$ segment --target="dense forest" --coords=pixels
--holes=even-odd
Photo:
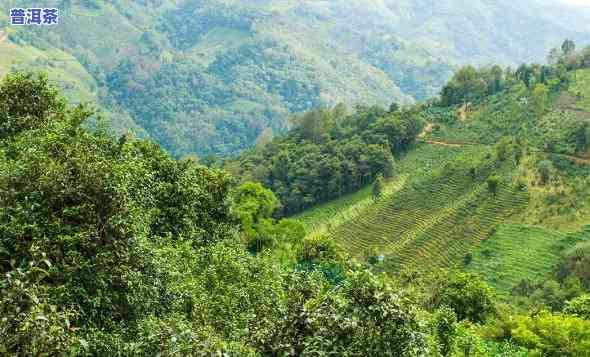
[[[382,257],[374,256],[366,262],[351,258],[332,235],[312,232],[299,220],[278,218],[373,183],[372,198],[376,204],[382,201],[384,186],[398,175],[402,159],[416,151],[416,140],[426,133],[425,121],[435,117],[441,133],[459,107],[510,99],[515,90],[527,93],[524,112],[547,111],[551,91],[564,92],[574,83],[571,76],[589,66],[589,50],[576,51],[567,40],[554,63],[548,66],[523,66],[516,70],[464,68],[443,88],[441,99],[413,106],[392,105],[388,110],[358,106],[352,114],[342,105],[294,116],[292,132],[283,137],[260,139],[257,148],[235,159],[210,163],[240,174],[236,177],[221,169],[202,166],[195,158],[175,159],[153,142],[130,135],[115,136],[89,106],[69,104],[46,76],[19,72],[4,76],[0,86],[0,354],[21,356],[84,355],[94,356],[161,355],[295,356],[360,355],[418,356],[590,356],[590,243],[571,239],[573,245],[560,253],[557,264],[540,280],[521,280],[505,298],[468,268],[476,257],[466,253],[462,267],[386,270]],[[535,142],[526,143],[518,126],[513,137],[500,140],[489,153],[460,155],[456,163],[423,172],[417,179],[428,179],[429,171],[437,171],[433,183],[460,172],[466,189],[475,182],[488,200],[505,194],[503,172],[531,160]],[[538,164],[539,186],[550,185],[557,170]],[[417,180],[406,192],[426,194],[436,203],[436,193]],[[578,152],[587,152],[588,136],[575,136]],[[533,190],[525,183],[515,183],[519,191]],[[546,91],[546,102],[533,100]]]
[[[236,176],[261,182],[267,187],[273,190],[282,203],[284,215],[299,212],[317,203],[332,199],[357,190],[373,182],[379,174],[389,177],[393,177],[395,169],[394,153],[401,153],[408,149],[422,129],[423,123],[419,108],[401,110],[393,104],[388,112],[378,107],[358,107],[353,115],[347,114],[346,109],[342,104],[332,109],[317,109],[293,118],[293,128],[287,136],[278,138],[266,143],[259,141],[259,148],[242,154],[237,161],[227,161],[224,165],[229,170],[238,166]]]
[[[553,44],[567,37],[580,42],[590,41],[587,24],[590,16],[586,8],[557,6],[548,1],[530,0],[519,1],[449,0],[439,2],[406,0],[335,0],[331,1],[295,0],[109,0],[61,1],[38,1],[38,6],[57,6],[60,10],[60,25],[52,27],[9,26],[8,11],[0,10],[0,75],[18,70],[47,72],[50,79],[59,83],[65,94],[73,103],[90,103],[100,109],[104,116],[113,119],[109,126],[119,134],[129,131],[155,141],[174,157],[218,155],[230,156],[252,147],[257,140],[272,133],[283,134],[290,128],[289,117],[317,107],[332,107],[341,102],[353,107],[357,104],[387,106],[392,102],[408,104],[437,96],[440,89],[460,66],[467,63],[482,65],[490,63],[513,66],[540,58]],[[22,0],[2,0],[3,9],[30,6],[29,2]]]

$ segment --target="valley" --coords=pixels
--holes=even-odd
[[[552,46],[567,37],[583,43],[590,41],[586,26],[590,13],[571,7],[556,8],[543,1],[532,0],[516,3],[504,0],[494,3],[478,0],[466,4],[458,0],[432,1],[311,1],[271,0],[248,2],[233,0],[201,0],[107,1],[89,0],[80,2],[60,1],[62,20],[59,26],[49,29],[9,26],[7,13],[0,14],[0,28],[11,47],[0,56],[0,75],[14,69],[43,70],[50,66],[52,79],[59,82],[72,102],[91,102],[99,106],[116,134],[128,132],[155,140],[176,157],[217,155],[232,156],[250,147],[266,132],[283,135],[290,127],[289,116],[321,106],[333,106],[339,103],[388,106],[392,101],[408,104],[434,97],[449,78],[463,64],[486,65],[492,63],[514,66],[544,57]],[[8,8],[26,4],[18,0],[5,0],[0,3]],[[566,25],[562,18],[571,19]]]

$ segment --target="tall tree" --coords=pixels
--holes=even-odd
[[[575,42],[569,39],[566,39],[563,43],[561,48],[563,52],[566,56],[570,56],[571,55],[575,52],[576,47]]]
[[[381,197],[383,192],[384,180],[382,175],[380,174],[377,178],[373,184],[372,189],[372,197],[374,202],[378,201]]]

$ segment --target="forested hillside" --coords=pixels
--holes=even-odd
[[[307,226],[297,220],[278,220],[272,217],[279,203],[273,192],[254,182],[239,184],[225,172],[198,165],[193,159],[175,160],[153,143],[126,135],[114,138],[102,127],[89,131],[84,124],[94,114],[85,106],[70,106],[44,76],[19,73],[4,77],[0,85],[0,348],[2,355],[177,356],[312,356],[335,355],[421,356],[586,356],[590,354],[588,243],[588,230],[564,240],[569,247],[554,258],[555,266],[541,266],[547,271],[542,280],[521,280],[508,301],[475,273],[447,269],[433,270],[415,269],[410,259],[402,270],[388,270],[390,257],[372,256],[366,263],[355,258],[362,249],[343,250],[340,239],[320,230],[307,232]],[[454,182],[455,172],[471,161],[482,164],[455,190],[464,191],[494,170],[513,165],[507,155],[501,165],[478,147],[467,153],[413,149],[408,144],[400,147],[408,151],[406,163],[399,162],[393,181],[414,170],[418,179],[415,192],[429,196],[415,202],[435,208],[437,194],[428,195],[432,162],[446,168],[436,171],[435,181]],[[381,209],[392,197],[394,204],[404,204],[395,193],[403,189],[403,181],[392,188],[373,189],[369,212]],[[506,196],[504,185],[488,178],[486,186],[490,203]],[[405,115],[393,109],[376,123],[403,124]],[[489,278],[476,255],[464,260],[465,270],[476,270]],[[480,252],[487,260],[506,246],[502,244],[489,253]],[[377,226],[390,227],[387,216]],[[464,241],[453,229],[448,236]],[[334,214],[323,218],[326,224],[333,222]],[[501,242],[511,240],[503,229]],[[351,236],[350,245],[362,237]],[[367,119],[366,111],[356,118]],[[468,212],[478,218],[479,210]],[[380,176],[376,182],[388,185]],[[495,213],[494,205],[485,214]],[[471,221],[460,227],[473,227]]]
[[[15,69],[50,69],[49,76],[58,83],[73,102],[91,102],[99,105],[117,133],[129,130],[156,141],[174,156],[236,153],[253,145],[259,137],[284,132],[289,126],[287,117],[320,106],[331,107],[338,103],[388,106],[393,101],[404,104],[434,96],[459,65],[464,63],[514,65],[541,58],[550,46],[565,38],[588,43],[589,10],[557,7],[542,1],[420,1],[399,0],[313,1],[276,0],[253,1],[213,0],[184,0],[40,1],[37,5],[57,5],[62,12],[60,26],[36,28],[8,26],[8,8],[31,5],[25,0],[1,0],[0,4],[0,74]]]
[[[62,0],[37,3],[60,7],[62,17],[58,27],[7,27],[7,11],[0,11],[0,356],[202,356],[581,357],[590,356],[590,24],[589,7],[559,6],[550,1],[313,0]],[[0,7],[31,6],[22,0],[0,0]]]

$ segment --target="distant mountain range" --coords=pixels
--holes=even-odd
[[[259,136],[286,130],[290,114],[335,103],[388,105],[393,101],[407,103],[435,96],[457,67],[466,63],[484,65],[492,62],[511,66],[527,61],[542,62],[548,50],[569,37],[581,45],[590,43],[590,9],[559,4],[551,1],[527,0],[513,1],[465,0],[241,0],[125,0],[41,1],[34,6],[58,6],[61,12],[60,25],[53,27],[9,27],[9,8],[30,6],[26,1],[0,0],[0,74],[15,69],[43,70],[60,83],[73,102],[98,101],[117,132],[129,130],[157,141],[174,155],[232,154],[251,146]]]

